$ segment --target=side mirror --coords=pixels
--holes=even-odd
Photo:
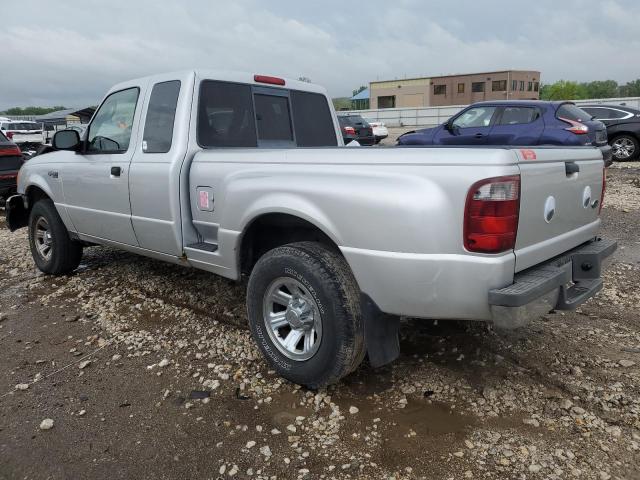
[[[453,129],[453,121],[450,119],[443,124],[445,129],[448,131],[452,131]]]
[[[81,144],[80,137],[77,131],[73,130],[62,130],[55,133],[53,137],[52,144],[53,148],[57,150],[63,150],[78,151]]]

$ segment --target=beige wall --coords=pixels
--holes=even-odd
[[[501,72],[492,72],[467,75],[455,75],[442,77],[370,82],[370,109],[383,108],[379,104],[379,97],[395,97],[395,108],[459,105],[465,105],[479,101],[488,100],[527,99],[538,99],[540,94],[532,89],[535,83],[540,81],[540,73],[536,71],[505,71]],[[493,91],[493,81],[502,81],[507,83],[505,91]],[[472,86],[473,82],[484,83],[484,92],[472,92]],[[446,85],[446,93],[435,95],[434,86]],[[458,84],[464,84],[463,91],[458,92]],[[516,89],[512,90],[514,79],[516,83]],[[524,90],[520,90],[523,81]],[[530,81],[532,88],[529,92]]]

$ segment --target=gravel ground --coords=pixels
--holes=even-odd
[[[551,314],[510,335],[496,332],[482,324],[409,320],[402,325],[402,356],[390,366],[375,370],[366,365],[339,384],[321,392],[307,391],[278,378],[263,362],[245,327],[244,288],[209,274],[149,260],[101,247],[86,249],[82,266],[73,275],[53,278],[38,274],[30,257],[24,229],[11,235],[0,221],[0,478],[156,478],[387,478],[640,479],[640,241],[640,162],[611,167],[603,217],[603,235],[618,239],[620,248],[606,275],[606,289],[576,312]]]

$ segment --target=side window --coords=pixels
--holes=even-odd
[[[291,118],[288,97],[262,94],[254,94],[254,100],[256,112],[256,120],[259,140],[270,141],[278,141],[293,142],[293,133],[291,123]]]
[[[324,95],[314,93],[295,91],[290,91],[294,122],[294,127],[296,140],[299,147],[308,147],[337,146],[337,139],[332,116],[327,99]]]
[[[102,104],[96,114],[89,128],[87,152],[98,153],[123,153],[127,151],[130,141],[135,110],[139,93],[139,88],[131,88],[111,94]]]
[[[490,125],[491,119],[497,107],[487,106],[477,107],[469,109],[454,120],[453,125],[455,127],[461,128],[480,127],[487,127]]]
[[[146,117],[143,138],[142,148],[145,153],[167,153],[171,148],[173,133],[174,122],[181,82],[176,80],[158,83],[153,87],[150,98]]]
[[[528,124],[538,119],[540,115],[538,109],[534,108],[516,107],[505,107],[502,114],[499,124],[502,125],[511,125]]]
[[[257,147],[257,140],[253,107],[251,95],[251,86],[210,80],[206,80],[201,83],[198,111],[197,139],[200,146],[205,147]]]

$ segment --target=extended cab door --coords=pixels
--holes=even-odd
[[[439,145],[482,145],[487,144],[494,120],[497,109],[495,106],[483,105],[479,105],[465,110],[437,132],[434,140],[434,144]]]
[[[136,137],[139,113],[138,102],[141,92],[140,87],[132,86],[112,93],[106,97],[95,114],[89,126],[85,144],[83,150],[75,155],[73,160],[60,166],[65,202],[71,220],[77,232],[86,235],[110,240],[129,245],[138,245],[131,222],[131,211],[129,197],[129,168]]]
[[[186,193],[180,183],[181,174],[188,146],[189,124],[193,86],[196,75],[192,72],[181,74],[166,74],[155,77],[150,81],[143,109],[139,141],[136,145],[130,172],[130,195],[133,227],[140,246],[146,249],[175,256],[182,256],[182,216],[180,206],[180,193]]]

